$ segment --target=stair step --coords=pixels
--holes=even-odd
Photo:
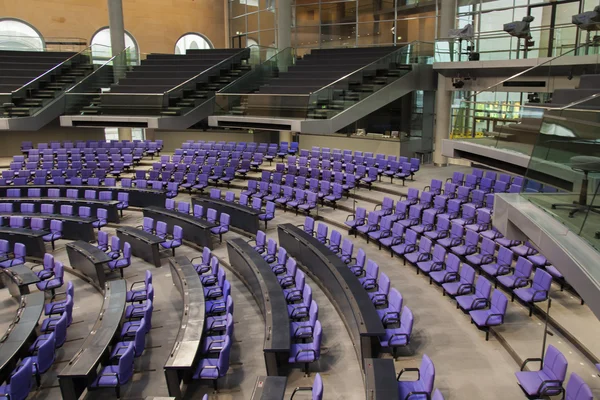
[[[38,108],[43,106],[43,103],[34,101],[27,100],[20,104],[20,105],[24,107],[34,108]]]
[[[174,111],[168,110],[163,110],[165,111],[161,111],[160,114],[166,116],[177,116],[181,115],[180,111],[172,110]]]

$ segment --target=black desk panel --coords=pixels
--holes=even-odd
[[[88,336],[83,343],[80,349],[71,359],[58,375],[62,398],[66,400],[75,400],[79,398],[87,387],[96,379],[98,367],[101,363],[106,363],[110,355],[109,346],[119,331],[119,327],[124,310],[127,288],[125,280],[119,279],[107,283],[105,287],[105,293],[103,305],[97,320]]]
[[[92,215],[97,215],[97,210],[102,208],[107,210],[107,217],[108,222],[115,223],[119,223],[119,213],[117,207],[118,201],[111,201],[89,200],[82,199],[60,198],[42,198],[22,197],[20,198],[2,198],[0,202],[7,203],[13,203],[13,210],[19,210],[22,203],[30,203],[34,204],[34,211],[37,213],[41,213],[41,204],[54,204],[55,211],[59,211],[61,205],[69,205],[73,206],[73,211],[74,215],[78,215],[79,211],[79,207],[88,206]]]
[[[287,308],[287,303],[280,285],[269,265],[247,242],[240,238],[226,240],[231,268],[242,281],[253,295],[265,319],[265,338],[263,346],[267,375],[276,376],[284,372],[280,370],[281,365],[288,362],[291,342],[290,335],[290,323]]]
[[[235,203],[226,201],[222,199],[213,199],[209,197],[192,197],[192,205],[202,205],[204,208],[204,213],[206,214],[208,208],[216,209],[219,218],[221,213],[225,213],[230,215],[230,226],[255,235],[260,228],[260,221],[258,217],[260,212],[252,208]]]
[[[48,234],[50,232],[20,228],[0,227],[0,239],[7,240],[10,244],[10,248],[13,249],[15,243],[23,243],[26,247],[26,255],[41,260],[46,252],[45,244],[42,238],[43,236]]]
[[[81,272],[90,278],[101,288],[105,287],[106,280],[104,268],[111,259],[106,253],[94,246],[84,241],[77,241],[75,242],[71,242],[66,245],[67,253],[69,258],[69,262],[72,268]]]
[[[9,292],[12,296],[17,297],[31,293],[28,286],[40,282],[39,278],[30,268],[25,265],[18,265],[9,268],[1,269],[2,273],[0,277],[2,281],[3,286],[9,289]]]
[[[28,189],[37,188],[41,190],[41,196],[46,198],[49,189],[59,189],[62,197],[66,197],[66,193],[67,189],[77,189],[79,193],[79,197],[83,198],[85,190],[108,191],[112,192],[115,201],[119,192],[124,192],[129,193],[129,205],[135,207],[160,206],[164,206],[166,198],[166,190],[131,188],[127,188],[115,186],[87,186],[59,185],[24,185],[22,186],[8,186],[0,187],[0,197],[6,197],[6,190],[12,188],[21,189],[21,195],[26,197]]]
[[[168,210],[163,207],[148,207],[143,209],[143,216],[152,218],[156,221],[161,221],[166,223],[170,232],[172,232],[175,225],[179,225],[183,230],[183,236],[184,240],[191,242],[203,247],[207,247],[213,249],[212,237],[210,231],[215,225],[203,219],[194,217],[193,215],[180,213],[175,211]]]
[[[372,302],[357,278],[343,262],[330,250],[316,239],[292,224],[278,225],[279,244],[286,249],[289,255],[293,257],[300,263],[303,270],[322,287],[325,293],[333,303],[345,324],[354,344],[358,359],[362,364],[364,358],[377,357],[379,349],[379,336],[385,335],[385,330]]]
[[[259,376],[256,381],[251,400],[283,400],[287,382],[287,377],[273,376]]]
[[[182,398],[181,381],[189,381],[193,374],[198,363],[200,353],[199,352],[205,320],[205,301],[203,287],[197,273],[189,259],[185,256],[169,257],[172,280],[182,297],[183,312],[177,337],[172,350],[164,366],[165,374],[169,395],[178,399]]]
[[[14,213],[0,213],[0,215],[9,218],[12,216],[20,216],[25,218],[25,224],[29,227],[31,218],[40,218],[44,220],[44,228],[49,230],[51,220],[59,220],[63,222],[63,229],[62,233],[63,239],[74,240],[83,240],[87,242],[92,242],[96,240],[94,229],[92,223],[98,220],[96,217],[86,218],[75,216],[65,216],[58,214],[25,213],[24,213],[12,212]]]
[[[20,358],[24,356],[28,353],[28,348],[37,336],[35,330],[43,310],[44,304],[44,292],[36,292],[21,297],[20,306],[13,321],[2,338],[0,338],[0,381],[6,381],[15,367]]]
[[[121,241],[121,247],[123,247],[125,242],[131,243],[132,256],[133,255],[153,264],[156,268],[161,266],[159,248],[159,244],[165,241],[165,240],[156,235],[150,234],[140,229],[132,227],[125,226],[116,228],[117,234]]]
[[[366,398],[370,400],[379,400],[398,399],[399,394],[395,371],[394,361],[391,359],[379,359],[367,358],[364,360],[365,366]]]

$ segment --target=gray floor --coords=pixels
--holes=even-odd
[[[502,399],[525,398],[515,382],[514,373],[519,367],[516,359],[538,356],[541,349],[542,321],[536,317],[528,318],[525,308],[515,303],[509,304],[507,322],[498,332],[501,340],[493,336],[486,343],[483,333],[477,330],[448,297],[443,297],[439,288],[428,284],[428,280],[415,273],[414,267],[404,266],[401,260],[358,237],[354,239],[355,251],[361,246],[390,278],[393,285],[403,294],[405,303],[416,316],[411,344],[396,361],[396,370],[418,366],[423,354],[431,356],[436,368],[436,387],[441,389],[446,399]],[[172,284],[166,257],[161,268],[156,268],[136,258],[125,274],[128,283],[142,279],[145,269],[152,270],[156,290],[153,328],[147,340],[145,353],[137,360],[133,382],[123,387],[123,398],[129,399],[167,395],[162,368],[174,341],[179,326],[181,307],[179,294]],[[235,304],[235,326],[230,371],[220,383],[220,393],[213,394],[211,385],[194,384],[189,388],[186,398],[200,398],[203,393],[210,393],[210,399],[249,399],[257,376],[265,373],[262,352],[264,325],[259,309],[247,289],[233,274],[228,272]],[[311,385],[316,371],[323,375],[326,399],[364,399],[364,388],[358,362],[349,337],[333,306],[315,283],[310,281],[314,298],[319,305],[319,317],[324,329],[322,359],[311,367],[311,377],[305,377],[299,368],[289,372],[287,392],[290,396],[294,387]],[[60,398],[56,375],[78,349],[97,317],[103,297],[90,286],[67,272],[66,278],[75,282],[74,324],[68,329],[68,342],[57,352],[57,363],[42,379],[42,389],[31,394],[30,398]],[[470,168],[462,166],[452,166],[444,168],[423,167],[414,182],[408,180],[403,188],[401,183],[377,182],[371,192],[363,188],[356,192],[357,201],[355,205],[352,198],[340,202],[342,209],[322,208],[319,212],[331,229],[337,229],[353,206],[362,206],[370,210],[385,196],[395,198],[409,187],[423,188],[433,178],[444,179],[457,170],[468,172]],[[552,317],[569,327],[578,339],[590,345],[595,353],[598,321],[586,306],[582,306],[567,292],[553,292]],[[569,372],[576,371],[592,386],[596,395],[600,394],[600,382],[591,363],[578,352],[572,344],[552,330],[555,335],[549,338],[569,359]],[[10,323],[17,305],[4,290],[0,290],[0,301],[4,308],[0,313],[0,329]],[[276,219],[269,224],[268,237],[276,237],[276,224],[290,222],[300,225],[304,218],[278,209]],[[122,224],[141,225],[141,212],[128,210]],[[54,254],[59,260],[68,263],[64,246],[67,242],[62,240]],[[199,255],[198,249],[183,245],[176,253],[193,257]],[[220,244],[214,251],[224,262],[228,262],[225,246]],[[108,395],[113,397],[113,391],[90,392],[86,398],[93,399]],[[176,201],[186,201],[190,196],[181,194]],[[244,185],[243,180],[236,180],[235,187]],[[103,228],[112,234],[115,227]],[[239,236],[231,231],[226,238]]]

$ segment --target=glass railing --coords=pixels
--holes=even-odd
[[[574,87],[582,75],[600,73],[600,55],[589,55],[585,64],[568,64],[565,58],[584,50],[585,44],[563,54],[526,69],[479,91],[468,90],[469,81],[463,81],[465,90],[455,94],[462,97],[455,100],[451,110],[452,122],[451,139],[467,141],[494,148],[515,152],[529,156],[536,144],[546,110],[555,108],[552,102],[555,90]],[[522,81],[526,82],[519,86]]]
[[[220,91],[216,97],[216,113],[222,115],[239,115],[259,117],[302,119],[323,119],[330,118],[361,101],[410,71],[410,64],[431,64],[433,60],[433,43],[412,42],[389,54],[311,93],[288,94],[264,93],[257,92],[262,85],[294,65],[296,58],[295,50],[291,48],[283,50],[259,66],[251,73]]]
[[[40,75],[27,81],[9,92],[5,93],[0,93],[0,114],[10,117],[26,116],[27,115],[14,112],[23,104],[27,104],[27,99],[41,90],[49,90],[52,94],[48,99],[49,102],[69,87],[69,83],[48,89],[50,84],[53,84],[57,78],[66,73],[66,69],[75,68],[91,70],[93,68],[91,64],[91,55],[93,46],[88,47],[57,64]],[[27,105],[23,106],[37,108],[45,103],[35,102],[40,105],[35,107]]]
[[[275,54],[262,63],[255,66],[253,71],[236,80],[219,91],[216,95],[215,113],[219,115],[246,115],[280,117],[293,117],[293,110],[297,107],[306,107],[306,100],[309,95],[262,94],[257,92],[261,85],[273,78],[278,76],[280,72],[285,72],[296,63],[295,48],[287,48]],[[268,50],[263,53],[265,58],[268,54]]]
[[[80,52],[88,47],[86,39],[71,37],[44,37],[43,42],[40,37],[23,35],[0,35],[0,50],[5,51],[37,51],[60,52]]]
[[[421,42],[412,42],[385,56],[349,74],[310,94],[308,101],[307,119],[314,119],[331,118],[372,95],[395,80],[399,79],[411,71],[410,64],[431,64],[434,47],[433,43]]]
[[[600,251],[600,198],[599,194],[600,184],[600,89],[599,93],[574,101],[566,106],[546,110],[543,117],[540,132],[533,148],[526,176],[526,182],[522,196],[544,210],[566,226],[570,230],[581,236]]]
[[[435,43],[435,62],[446,62],[469,61],[470,52],[478,52],[480,61],[557,57],[568,53],[577,56],[600,53],[600,48],[597,42],[586,43],[587,38],[585,33],[581,33],[575,25],[566,24],[552,28],[548,27],[532,28],[531,34],[534,45],[526,48],[524,41],[511,36],[503,31],[486,32],[475,36],[472,41],[453,39],[438,39]],[[549,36],[552,31],[553,39],[549,48]]]
[[[117,83],[131,68],[129,56],[130,54],[128,47],[120,53],[112,57],[84,79],[67,91],[65,105],[65,114],[77,114],[85,107],[95,107],[99,101],[100,94],[109,90],[111,85]]]
[[[158,115],[174,103],[183,99],[186,95],[196,91],[199,83],[210,83],[210,78],[222,70],[224,66],[237,59],[241,61],[248,58],[251,49],[241,49],[241,50],[230,57],[202,71],[183,82],[165,91],[156,91],[142,92],[147,88],[135,86],[135,91],[131,92],[122,91],[116,92],[111,92],[111,86],[118,83],[121,78],[125,78],[126,73],[133,68],[130,52],[127,48],[120,54],[112,58],[101,66],[94,74],[80,84],[69,91],[66,114],[79,114],[85,106],[88,113],[100,112],[112,114],[137,115]],[[198,105],[195,100],[190,102],[189,109]]]

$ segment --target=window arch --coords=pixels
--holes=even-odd
[[[215,47],[213,45],[208,38],[203,35],[196,33],[187,33],[180,37],[176,43],[175,48],[175,54],[185,54],[187,49],[211,49]]]
[[[93,62],[97,64],[101,64],[106,62],[112,57],[111,46],[110,31],[109,27],[103,27],[96,32],[92,37],[90,43],[92,45],[92,54]],[[128,48],[128,52],[129,60],[132,65],[139,65],[139,48],[136,40],[129,32],[125,32],[125,47]]]
[[[44,51],[45,43],[43,38],[39,31],[25,21],[9,18],[0,19],[0,50],[42,51]]]

